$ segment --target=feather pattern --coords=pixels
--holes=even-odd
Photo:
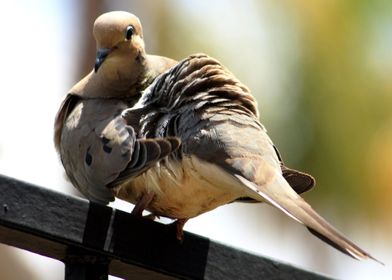
[[[141,115],[139,137],[144,138],[177,137],[181,139],[181,147],[160,164],[161,176],[140,177],[117,188],[117,196],[132,201],[143,188],[152,185],[159,188],[153,201],[148,208],[155,214],[181,219],[187,219],[227,203],[246,197],[271,204],[296,221],[304,224],[315,235],[344,253],[357,259],[374,258],[342,235],[319,215],[298,195],[284,178],[285,174],[295,181],[301,181],[303,176],[307,185],[314,185],[314,179],[302,173],[296,173],[283,166],[280,156],[263,126],[258,120],[257,104],[247,87],[242,84],[224,67],[216,60],[203,54],[197,54],[189,57],[157,78],[153,84],[145,90],[141,98],[135,106],[122,112],[125,120],[136,114]],[[178,183],[173,185],[173,177]]]

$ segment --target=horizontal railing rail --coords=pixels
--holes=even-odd
[[[8,177],[0,175],[0,242],[65,262],[65,279],[107,279],[109,275],[127,279],[236,279],[331,279],[325,276],[311,272],[283,263],[226,246],[197,235],[185,232],[184,241],[180,243],[175,239],[175,228],[149,220],[134,217],[128,213],[82,199],[57,192]]]

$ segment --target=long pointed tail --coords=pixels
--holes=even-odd
[[[368,253],[349,240],[340,233],[322,217],[304,200],[298,195],[293,190],[280,174],[276,174],[275,180],[264,186],[259,186],[239,175],[234,175],[255,194],[261,198],[279,209],[292,218],[306,226],[311,233],[338,250],[358,260],[371,259],[381,264],[384,264],[373,257]]]

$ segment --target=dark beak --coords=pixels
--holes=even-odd
[[[106,48],[100,48],[102,49],[98,49],[96,56],[95,64],[94,68],[94,72],[97,72],[100,67],[106,58],[109,54],[111,50]]]

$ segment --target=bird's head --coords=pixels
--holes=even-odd
[[[143,36],[141,23],[137,17],[131,13],[120,11],[116,11],[106,13],[98,17],[94,23],[93,34],[96,40],[97,50],[94,72],[104,72],[108,76],[116,77],[119,79],[129,79],[131,75],[140,72],[140,66],[144,63],[145,55]]]

